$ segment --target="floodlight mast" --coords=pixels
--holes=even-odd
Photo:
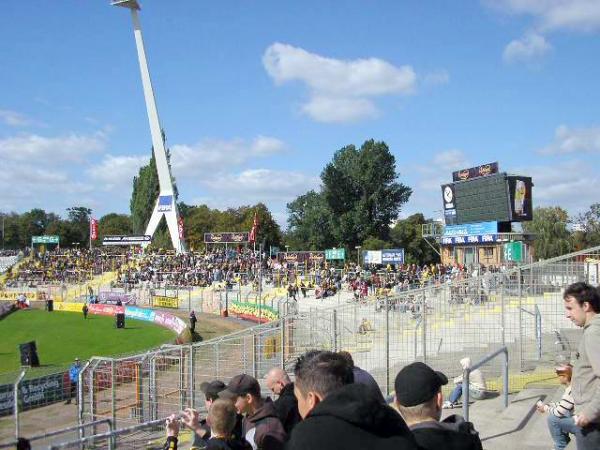
[[[172,244],[178,254],[186,251],[183,235],[179,231],[179,218],[170,169],[168,164],[165,146],[157,108],[149,72],[138,13],[140,6],[137,0],[113,0],[110,5],[128,8],[131,12],[135,39],[141,75],[144,94],[158,174],[160,190],[159,197],[156,202],[151,217],[147,226],[145,234],[152,236],[164,215],[167,223]]]

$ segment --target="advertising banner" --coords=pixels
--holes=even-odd
[[[380,252],[382,252],[382,264],[404,264],[404,249],[400,249],[384,249]]]
[[[138,245],[147,244],[151,243],[151,236],[147,235],[112,235],[108,236],[103,236],[102,246],[117,245],[117,246],[124,245],[128,246],[133,245]]]
[[[83,307],[84,303],[59,302],[54,302],[54,310],[59,311],[77,312],[81,312]]]
[[[103,315],[108,316],[113,316],[118,313],[125,313],[125,306],[119,306],[107,304],[89,304],[88,307],[91,314]],[[81,308],[78,310],[81,311]]]
[[[523,261],[524,253],[524,246],[522,242],[518,241],[519,242],[513,242],[505,243],[503,247],[503,253],[504,261],[510,261],[519,262]]]
[[[325,252],[321,251],[300,251],[296,252],[281,252],[278,254],[278,258],[286,262],[311,263],[319,263],[325,261]]]
[[[152,296],[152,303],[154,307],[158,307],[169,308],[177,309],[179,306],[179,302],[177,297],[157,296]]]
[[[59,244],[59,236],[57,235],[46,235],[42,236],[32,236],[32,244]]]
[[[135,319],[152,322],[154,321],[155,313],[153,310],[136,307],[129,307],[129,306],[125,308],[125,317]]]
[[[102,303],[115,304],[120,300],[124,304],[135,304],[137,301],[137,297],[135,293],[130,293],[110,291],[100,291],[98,294],[98,301]]]
[[[204,233],[204,243],[239,243],[248,242],[249,238],[249,232],[217,232],[215,233]]]
[[[498,221],[488,221],[484,222],[471,223],[459,225],[447,225],[444,230],[444,236],[460,236],[475,235],[494,234],[498,233]]]
[[[513,176],[507,176],[508,181],[512,221],[528,221],[532,220],[533,213],[532,196],[532,189],[533,185],[531,177]]]
[[[64,400],[67,396],[70,383],[67,372],[63,372],[33,379],[22,381],[19,387],[20,408],[24,410],[33,408]],[[2,385],[0,388],[0,415],[7,415],[13,413],[14,403],[14,394],[12,385]]]
[[[363,262],[366,264],[382,264],[382,251],[378,250],[379,251],[368,250],[370,251],[363,251]]]
[[[485,235],[481,235],[459,236],[450,236],[441,238],[441,245],[447,245],[478,244],[493,243],[498,241],[498,235],[494,234],[489,234]]]
[[[453,180],[454,182],[470,180],[471,179],[498,173],[499,169],[498,162],[493,162],[478,166],[453,172]]]
[[[186,326],[185,322],[181,319],[169,313],[164,312],[160,311],[155,311],[154,323],[158,324],[165,327],[175,331],[178,335],[185,330]]]
[[[26,297],[30,301],[42,301],[47,299],[46,292],[40,291],[21,291],[17,292],[13,291],[4,291],[0,290],[0,300],[16,300],[22,295]]]
[[[95,240],[97,240],[98,236],[98,220],[91,217],[90,222],[90,239],[94,241]]]
[[[178,220],[178,232],[180,239],[183,239],[184,237],[184,224],[183,217],[180,216]]]
[[[169,195],[165,196],[159,196],[158,205],[158,211],[161,212],[166,212],[171,211],[172,207],[173,200],[173,196]]]
[[[332,248],[334,249],[329,249],[325,250],[325,259],[330,260],[345,260],[345,249],[343,248]]]

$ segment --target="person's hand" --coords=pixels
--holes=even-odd
[[[179,422],[174,414],[173,414],[166,419],[166,425],[167,437],[177,437],[179,432]]]
[[[545,409],[544,405],[542,401],[538,401],[536,404],[536,408],[539,413],[545,413]]]
[[[199,412],[192,408],[186,408],[182,414],[182,422],[190,429],[195,431],[199,426]]]
[[[586,416],[584,413],[582,413],[575,416],[574,415],[574,419],[575,425],[581,428],[585,427],[590,424],[590,420]]]

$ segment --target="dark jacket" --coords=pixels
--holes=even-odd
[[[289,436],[293,428],[301,419],[298,409],[297,400],[294,394],[294,383],[289,383],[284,387],[279,395],[279,398],[273,403],[277,414],[283,425],[285,432]]]
[[[354,383],[359,383],[368,386],[373,396],[377,398],[381,402],[385,403],[385,400],[379,386],[375,380],[370,373],[359,367],[353,366]]]
[[[249,445],[243,446],[246,442],[243,436],[242,424],[243,420],[243,416],[237,413],[236,418],[236,423],[231,435],[231,439],[228,441],[233,450],[240,448],[250,448]],[[206,419],[204,419],[199,422],[199,427],[205,431],[203,438],[202,438],[196,433],[194,433],[194,438],[192,448],[206,448],[206,442],[210,440],[211,436],[211,431]]]
[[[243,421],[243,435],[248,442],[254,442],[259,450],[279,450],[283,449],[284,444],[287,439],[287,436],[281,422],[276,413],[273,403],[268,397],[264,402],[263,406],[254,413],[246,416]]]
[[[361,384],[351,384],[342,387],[330,394],[309,413],[307,417],[294,428],[286,450],[311,450],[315,449],[340,450],[363,450],[367,449],[390,450],[417,450],[418,446],[406,424],[397,411],[373,397],[368,387]]]
[[[436,421],[423,422],[410,427],[419,445],[426,450],[436,450],[441,448],[449,450],[482,450],[482,445],[477,432],[474,428],[472,422],[466,422],[461,415],[453,415],[440,422]]]
[[[250,445],[244,441],[242,441],[231,439],[215,438],[211,438],[206,440],[202,439],[197,441],[195,440],[193,445],[190,448],[190,450],[251,450]]]

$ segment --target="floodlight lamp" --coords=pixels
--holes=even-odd
[[[110,5],[114,6],[125,7],[134,10],[140,10],[140,6],[137,0],[112,0]]]

